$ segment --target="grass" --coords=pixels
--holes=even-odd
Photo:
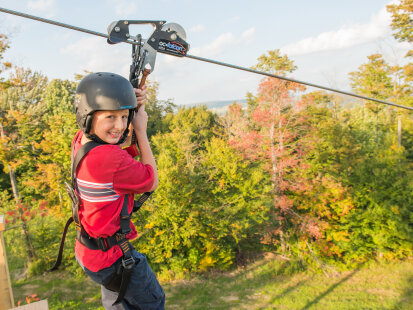
[[[24,303],[25,297],[35,293],[40,300],[48,299],[49,309],[103,309],[100,298],[100,287],[88,278],[84,277],[79,278],[73,277],[70,273],[63,271],[57,271],[50,273],[46,273],[42,276],[38,276],[27,279],[22,279],[12,283],[15,302],[16,305],[19,299]]]
[[[165,286],[168,298],[168,309],[175,309],[413,309],[413,261],[382,265],[377,263],[367,267],[348,272],[340,273],[333,276],[317,275],[302,272],[294,273],[294,264],[276,259],[261,261],[243,270],[237,270],[236,272],[192,280]]]
[[[260,260],[244,268],[224,273],[210,273],[202,275],[195,275],[192,279],[172,282],[163,284],[167,298],[166,309],[295,309],[413,309],[413,260],[388,264],[374,263],[349,272],[337,273],[333,275],[312,274],[298,270],[298,264],[273,257]],[[103,309],[100,302],[100,288],[87,278],[74,279],[67,273],[61,272],[19,281],[13,284],[15,300],[24,300],[25,296],[35,293],[42,299],[48,298],[50,309]]]

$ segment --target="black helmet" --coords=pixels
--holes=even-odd
[[[92,124],[93,114],[95,111],[129,109],[130,111],[127,124],[128,128],[133,116],[133,112],[137,106],[136,96],[133,88],[130,82],[122,76],[113,73],[103,72],[96,72],[88,75],[81,80],[76,90],[76,94],[74,104],[77,124],[87,137],[100,143],[106,143],[96,136],[89,134]],[[119,143],[121,143],[125,140],[129,130],[126,129]]]

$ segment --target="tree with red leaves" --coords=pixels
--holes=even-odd
[[[269,227],[267,237],[264,242],[268,243],[281,242],[282,251],[286,248],[285,235],[288,231],[288,227],[301,225],[305,222],[309,232],[319,232],[315,221],[311,221],[294,211],[294,202],[289,197],[289,193],[306,187],[306,180],[292,177],[295,169],[305,169],[303,158],[309,146],[307,136],[310,129],[304,112],[308,101],[302,101],[295,95],[299,92],[305,90],[304,86],[279,79],[271,78],[265,78],[260,83],[255,104],[250,105],[248,126],[242,126],[245,112],[235,105],[232,106],[227,119],[232,119],[231,124],[232,136],[229,141],[236,149],[240,150],[245,157],[252,161],[262,161],[266,170],[270,173],[274,206],[273,215],[280,225],[276,227]],[[289,72],[293,72],[296,68],[287,56],[282,56],[278,49],[260,57],[258,65],[253,68],[280,75],[285,75]]]

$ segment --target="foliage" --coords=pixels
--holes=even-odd
[[[157,99],[158,83],[149,84],[146,110],[149,117],[148,130],[157,160],[160,185],[153,197],[134,219],[140,236],[134,243],[138,249],[147,255],[155,271],[160,271],[163,279],[184,278],[186,272],[203,272],[213,269],[225,270],[243,262],[248,253],[259,253],[268,250],[280,252],[299,263],[284,267],[292,272],[305,263],[307,267],[325,268],[326,264],[346,267],[373,259],[399,260],[412,255],[413,228],[411,192],[412,188],[413,122],[411,115],[372,103],[344,102],[341,97],[320,91],[304,94],[304,86],[271,77],[261,80],[257,95],[247,94],[248,108],[233,103],[225,116],[219,117],[203,107],[178,110],[171,100]],[[16,67],[11,72],[0,97],[0,118],[2,133],[0,144],[0,159],[2,170],[0,184],[1,211],[12,226],[5,239],[16,270],[25,268],[28,276],[39,275],[51,266],[56,255],[64,222],[70,214],[70,203],[63,184],[70,179],[71,141],[77,130],[72,104],[77,82],[57,79],[50,81],[40,73]],[[413,81],[411,56],[409,52],[404,66],[390,66],[380,54],[369,55],[367,62],[350,74],[353,89],[361,94],[412,106]],[[260,56],[254,68],[283,76],[293,73],[296,68],[293,61],[275,49]],[[82,271],[74,259],[75,230],[69,230],[63,264],[66,270],[79,277]],[[0,39],[0,60],[9,43],[3,35]],[[57,307],[77,307],[79,303],[63,300]],[[14,173],[18,192],[10,190]],[[397,120],[403,124],[401,133],[397,128]]]
[[[368,56],[369,62],[360,66],[358,71],[350,73],[351,85],[355,91],[366,96],[382,100],[389,98],[392,91],[392,82],[389,75],[390,71],[390,67],[384,60],[381,54],[372,54],[374,55]],[[367,101],[366,106],[374,112],[380,112],[385,106]]]
[[[254,69],[274,74],[284,75],[287,73],[291,73],[297,69],[297,66],[295,66],[293,61],[289,59],[287,55],[281,55],[280,49],[268,51],[268,55],[264,54],[259,57],[257,65],[253,66],[252,69]]]
[[[40,299],[37,296],[37,294],[33,294],[25,297],[26,304],[31,304],[29,303],[37,301]],[[22,304],[21,300],[18,300],[17,305],[19,308]]]
[[[158,154],[158,169],[160,177],[160,185],[150,206],[150,212],[143,211],[139,227],[142,235],[139,241],[140,249],[148,255],[152,262],[159,266],[166,277],[168,269],[174,276],[182,276],[182,271],[206,270],[212,267],[226,268],[234,263],[235,255],[240,249],[241,244],[256,234],[256,228],[265,220],[265,204],[261,201],[252,199],[265,190],[262,182],[264,178],[262,171],[253,167],[249,171],[248,166],[223,139],[217,135],[218,128],[215,123],[216,116],[202,108],[182,109],[171,119],[171,132],[155,135],[152,140]]]
[[[148,115],[147,134],[149,139],[158,132],[164,132],[168,131],[169,127],[167,115],[174,112],[176,107],[171,99],[165,100],[158,100],[157,96],[159,84],[155,82],[147,83],[148,94],[147,98],[147,102],[145,105],[145,109]]]
[[[412,16],[413,12],[413,0],[402,0],[396,4],[387,5],[387,11],[392,14],[392,19],[391,28],[395,31],[394,36],[397,40],[401,41],[406,41],[410,43],[413,42],[413,20]]]
[[[9,45],[9,41],[7,36],[3,34],[0,34],[0,74],[4,72],[6,70],[10,68],[11,68],[12,64],[9,62],[3,62],[3,55],[8,48],[10,47]],[[5,90],[9,85],[7,81],[6,82],[2,76],[0,79],[0,88],[1,90]]]
[[[410,255],[412,248],[412,222],[408,215],[412,212],[410,197],[411,186],[406,173],[407,162],[403,149],[395,145],[395,140],[384,124],[377,124],[374,115],[360,113],[360,107],[357,113],[343,113],[336,119],[330,116],[330,111],[324,109],[317,112],[328,119],[318,125],[318,144],[312,151],[309,158],[310,174],[317,176],[323,180],[330,180],[330,189],[326,188],[308,197],[310,204],[319,202],[322,209],[325,223],[324,230],[324,237],[317,240],[315,244],[320,254],[328,258],[329,262],[348,263],[379,257],[394,259]],[[330,190],[333,196],[326,201],[319,201],[320,197],[324,200]],[[375,124],[378,131],[371,131]],[[302,196],[299,201],[305,201]]]
[[[302,229],[309,233],[308,237],[319,234],[316,219],[309,214],[299,215],[297,211],[300,205],[294,203],[294,193],[301,191],[307,191],[309,187],[309,180],[302,176],[306,168],[303,161],[312,141],[308,134],[311,130],[305,110],[307,101],[297,99],[296,94],[305,89],[302,85],[272,78],[266,78],[261,81],[256,99],[256,104],[249,104],[247,116],[237,107],[231,108],[229,117],[237,121],[230,121],[231,127],[230,131],[234,132],[229,141],[245,158],[253,162],[260,161],[270,177],[272,188],[270,196],[273,201],[273,207],[271,211],[271,220],[267,221],[267,227],[261,238],[263,243],[267,244],[280,245],[282,252],[291,249],[291,241],[302,235]],[[261,56],[256,67],[280,74],[291,72],[296,68],[287,56],[283,56],[277,51],[269,52],[269,56]]]

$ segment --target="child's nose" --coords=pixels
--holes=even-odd
[[[115,125],[115,129],[117,129],[122,130],[124,126],[124,123],[122,118],[116,118]]]

